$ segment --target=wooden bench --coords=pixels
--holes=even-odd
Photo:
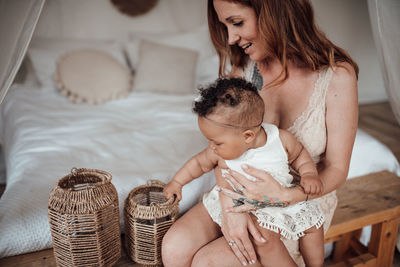
[[[332,260],[334,264],[329,266],[366,266],[391,267],[393,259],[400,215],[400,178],[394,174],[387,171],[380,172],[348,180],[337,192],[339,202],[333,218],[332,223],[325,236],[325,243],[336,241]],[[367,248],[359,242],[362,228],[372,224],[372,229],[370,241]]]
[[[355,266],[359,267],[364,266],[392,267],[393,258],[397,233],[400,214],[400,178],[389,172],[385,171],[348,180],[344,186],[337,192],[339,200],[338,206],[333,219],[332,224],[325,237],[325,243],[336,241],[333,256],[333,266],[337,267],[342,266]],[[52,249],[0,259],[0,266],[20,267],[35,266],[56,266],[55,260]],[[369,246],[365,247],[358,241],[362,228],[369,225],[373,225]],[[123,249],[121,258],[115,266],[121,267],[125,266],[140,267],[141,265],[131,262]]]

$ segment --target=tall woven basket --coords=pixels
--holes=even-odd
[[[70,174],[60,179],[51,192],[48,205],[48,213],[55,257],[58,266],[111,266],[119,260],[121,253],[121,244],[119,222],[118,196],[115,188],[111,183],[112,176],[105,171],[88,169],[73,169]]]
[[[166,200],[162,193],[164,185],[162,182],[152,180],[145,185],[134,188],[130,193],[125,201],[124,213],[125,225],[125,246],[127,254],[133,261],[148,266],[162,266],[161,253],[161,243],[163,237],[172,224],[179,217],[179,208],[177,198]]]

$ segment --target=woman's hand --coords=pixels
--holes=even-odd
[[[254,246],[249,237],[249,232],[254,238],[260,242],[266,242],[256,227],[251,219],[249,214],[245,213],[241,214],[237,213],[227,213],[223,212],[222,219],[221,230],[225,238],[236,256],[243,265],[252,264],[256,262],[257,258],[255,251]]]
[[[217,189],[222,193],[231,198],[234,204],[231,208],[224,210],[227,212],[245,212],[267,207],[285,207],[289,205],[288,193],[288,189],[280,185],[270,174],[265,171],[253,168],[247,165],[243,165],[242,168],[248,174],[256,178],[256,181],[251,181],[241,174],[232,170],[229,171],[229,174],[224,174],[225,179],[229,180],[233,184],[236,189],[235,191],[220,187]]]

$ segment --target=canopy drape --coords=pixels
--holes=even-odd
[[[0,105],[3,100],[14,79],[26,52],[44,4],[46,0],[0,0],[0,32],[1,36],[0,41]]]
[[[368,6],[372,30],[375,44],[377,49],[385,87],[392,110],[398,122],[400,123],[400,29],[400,0],[368,0]],[[400,239],[398,246],[400,250]]]
[[[397,120],[400,124],[400,30],[400,0],[368,0],[368,6],[372,30],[375,44],[377,49],[385,87],[389,100],[390,105]],[[398,238],[396,245],[399,252],[400,250],[400,238]]]

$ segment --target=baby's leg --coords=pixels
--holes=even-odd
[[[302,255],[305,262],[306,266],[314,267],[318,267],[323,266],[324,260],[324,243],[323,226],[316,230],[316,227],[313,227],[305,231],[305,236],[300,238],[300,251]]]
[[[254,215],[251,215],[252,220],[258,228],[260,232],[263,237],[267,242],[266,243],[262,243],[252,239],[253,243],[255,246],[256,252],[258,256],[258,259],[262,266],[272,266],[270,267],[283,266],[288,267],[293,266],[293,267],[297,266],[291,257],[282,241],[280,239],[280,234],[266,229],[262,227],[258,224],[257,219]]]
[[[169,267],[191,266],[193,258],[197,251],[206,244],[222,235],[220,231],[220,227],[215,223],[212,220],[207,211],[201,202],[196,205],[175,222],[167,232],[162,241],[162,259],[164,266]]]

